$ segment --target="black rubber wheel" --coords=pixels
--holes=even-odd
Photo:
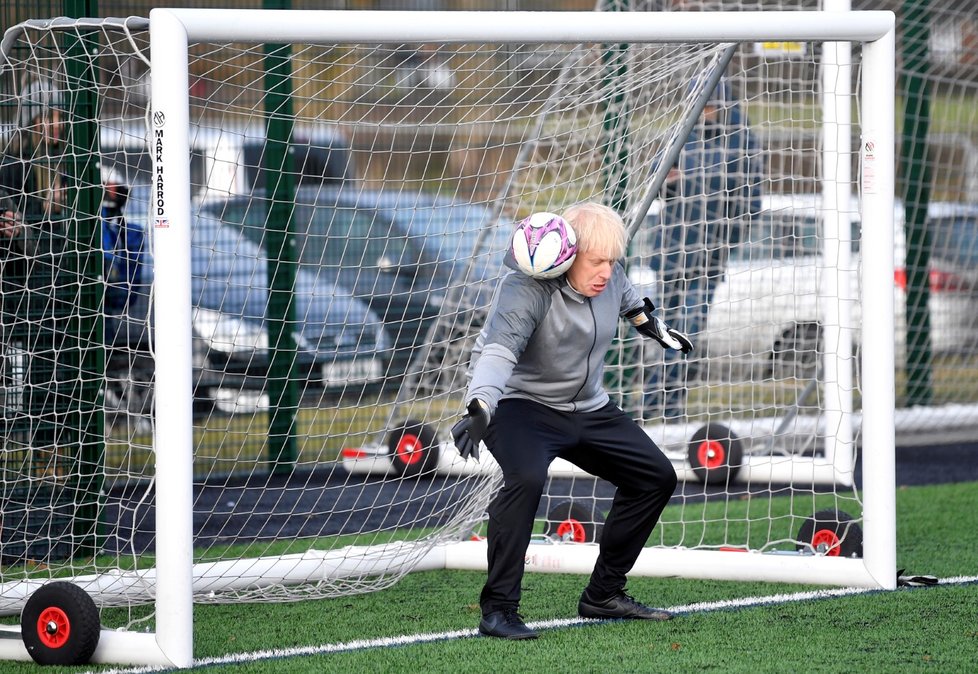
[[[815,513],[803,523],[799,530],[796,549],[800,552],[830,556],[853,557],[861,558],[863,553],[863,533],[858,523],[848,514],[841,510],[827,509]]]
[[[578,503],[571,501],[564,501],[553,506],[549,512],[545,523],[544,534],[549,537],[561,541],[580,543],[595,543],[600,541],[604,520],[603,516],[595,509],[590,509]]]
[[[734,480],[743,462],[743,447],[738,437],[728,428],[719,424],[707,424],[696,431],[691,438],[688,447],[688,460],[693,471],[699,480],[705,484],[726,484]]]
[[[422,474],[432,474],[437,467],[439,459],[439,453],[434,429],[421,421],[409,419],[388,434],[388,453],[392,464],[397,475],[411,477],[418,476]]]
[[[88,663],[98,644],[101,630],[99,612],[92,598],[78,586],[68,582],[56,581],[44,585],[30,596],[24,607],[21,618],[21,630],[23,642],[34,661],[42,665],[78,665]]]

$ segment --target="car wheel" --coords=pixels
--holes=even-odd
[[[544,534],[549,537],[558,541],[581,543],[590,543],[599,542],[604,522],[603,516],[595,509],[590,509],[578,503],[571,501],[564,501],[553,506],[549,512],[545,523]]]
[[[408,419],[403,424],[391,431],[388,436],[388,454],[396,474],[400,476],[415,477],[424,474],[431,474],[437,467],[439,459],[439,451],[436,441],[436,433],[432,427],[418,420]]]
[[[841,510],[827,509],[815,513],[803,523],[799,530],[797,548],[798,552],[813,553],[826,556],[855,557],[862,558],[863,534],[861,528],[850,515]]]
[[[56,581],[44,585],[32,594],[26,603],[21,616],[21,633],[24,644],[33,660],[42,665],[78,665],[87,663],[97,647],[101,629],[98,609],[90,596],[78,586],[64,581]]]
[[[691,437],[688,447],[688,461],[696,477],[705,484],[726,484],[732,481],[738,473],[743,461],[743,452],[742,443],[732,431],[725,426],[718,424],[708,424],[699,428]]]
[[[772,377],[776,379],[793,378],[802,379],[815,378],[819,362],[819,353],[821,345],[821,326],[816,323],[796,323],[785,329],[774,343],[772,350]]]

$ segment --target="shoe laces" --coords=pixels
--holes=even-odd
[[[635,606],[645,608],[640,602],[623,590],[620,590],[617,595],[620,601]]]
[[[517,608],[513,607],[509,607],[502,610],[504,619],[507,624],[514,624],[525,625],[523,617],[519,612]]]

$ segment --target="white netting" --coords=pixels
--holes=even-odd
[[[837,508],[861,515],[852,484],[852,446],[839,428],[825,428],[825,390],[816,375],[825,346],[818,340],[819,208],[811,199],[820,181],[820,44],[755,50],[754,45],[299,45],[193,44],[190,69],[194,338],[194,550],[198,601],[281,600],[340,595],[385,587],[419,564],[441,543],[467,538],[478,526],[499,479],[488,456],[478,467],[459,461],[447,433],[462,408],[464,365],[495,285],[512,223],[536,210],[556,211],[589,198],[615,205],[636,232],[626,264],[637,286],[694,335],[697,357],[680,366],[626,329],[607,363],[607,384],[620,404],[644,422],[687,478],[651,543],[685,548],[793,549],[801,526],[814,511]],[[22,579],[99,575],[108,604],[150,600],[157,500],[153,482],[152,385],[156,369],[151,333],[153,199],[145,23],[129,25],[28,26],[7,36],[0,103],[8,139],[19,138],[23,88],[42,79],[73,93],[62,106],[67,143],[41,156],[20,155],[65,188],[60,217],[40,209],[24,239],[62,247],[10,254],[4,262],[4,597],[16,602]],[[595,525],[609,504],[609,485],[573,472],[554,479],[540,510],[548,533],[567,538],[566,519]],[[662,159],[687,141],[683,125],[704,101],[720,115],[676,159],[681,167],[703,155],[704,132],[715,142],[715,179],[688,167],[689,185],[659,169]],[[745,204],[705,241],[667,239],[678,207],[718,199]],[[720,270],[706,258],[730,250],[728,282],[704,294],[694,286]],[[110,196],[126,186],[125,228]],[[87,39],[102,43],[96,59],[72,46]],[[750,494],[792,496],[752,508]],[[757,464],[749,484],[734,481],[738,468]],[[682,257],[677,279],[668,279],[669,253]],[[718,87],[709,78],[734,50]],[[287,66],[293,81],[283,89],[275,68]],[[840,435],[844,445],[833,458],[825,442]],[[654,399],[664,388],[678,393],[677,400]],[[771,276],[794,260],[791,274]]]

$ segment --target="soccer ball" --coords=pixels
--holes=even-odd
[[[561,216],[546,212],[538,212],[527,217],[517,225],[512,239],[511,250],[514,258],[522,271],[532,277],[540,279],[550,279],[555,278],[566,272],[573,263],[577,253],[577,237],[572,227]]]

